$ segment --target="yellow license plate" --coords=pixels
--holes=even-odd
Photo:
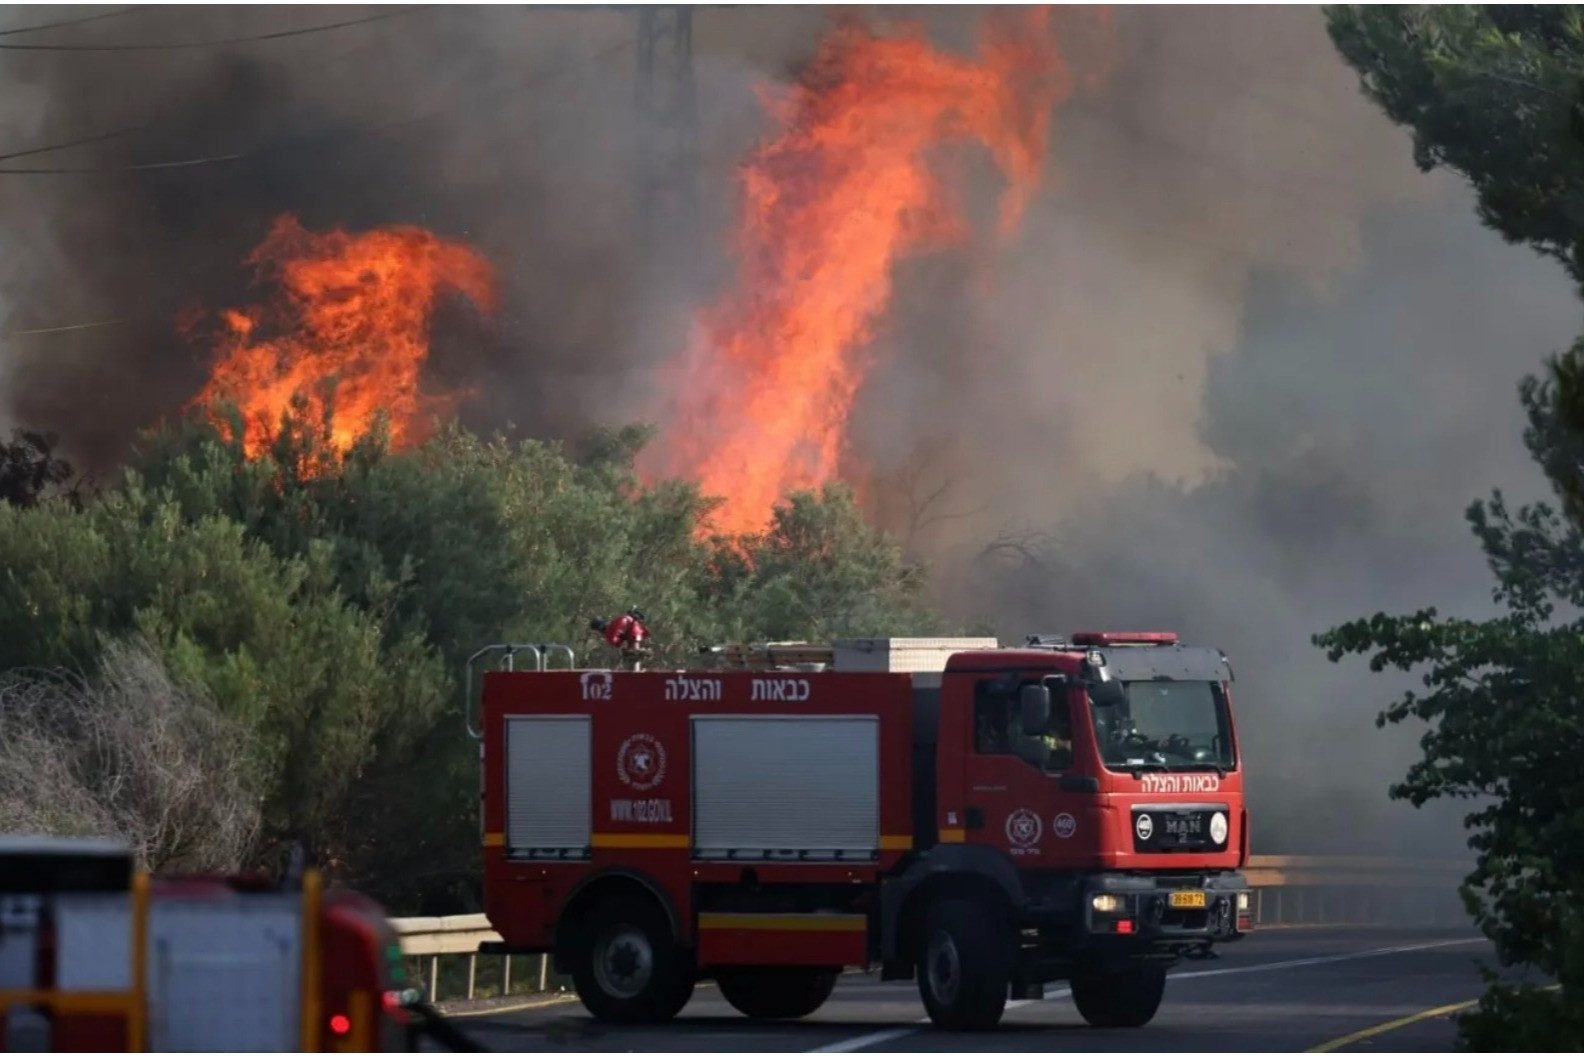
[[[1206,904],[1206,897],[1204,891],[1175,891],[1170,894],[1170,904],[1172,908],[1204,908]]]

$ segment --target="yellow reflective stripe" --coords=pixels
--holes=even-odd
[[[361,988],[350,992],[348,1000],[348,1013],[352,1028],[349,1032],[340,1051],[365,1053],[373,1051],[376,1005],[372,993]]]
[[[945,843],[961,843],[965,842],[966,833],[964,829],[956,828],[942,829],[940,832],[940,842]]]
[[[504,834],[500,832],[493,832],[491,833],[485,833],[482,838],[482,844],[484,848],[499,847],[504,846]]]
[[[592,838],[592,844],[595,848],[612,849],[687,849],[690,845],[690,837],[686,834],[662,833],[595,833]]]
[[[303,953],[300,1000],[301,1015],[300,1036],[303,1052],[318,1051],[320,1020],[322,1013],[320,988],[322,956],[320,918],[322,903],[322,874],[316,869],[309,868],[303,872],[301,909],[302,919]]]
[[[842,914],[752,913],[700,913],[699,928],[705,930],[822,931],[863,931],[867,929],[867,918],[861,915]]]
[[[140,869],[134,872],[132,879],[132,985],[133,1001],[128,1018],[127,1031],[128,1052],[145,1052],[148,1009],[147,1004],[147,944],[151,878],[149,873]]]
[[[592,844],[595,848],[610,849],[683,849],[691,847],[691,839],[687,834],[665,833],[595,833],[592,838]],[[880,840],[880,849],[887,851],[909,851],[913,846],[912,836],[899,836],[883,836]],[[486,846],[493,845],[486,841]]]
[[[120,1014],[131,1017],[133,1013],[134,995],[127,991],[74,991],[18,989],[14,990],[0,990],[0,1016],[13,1006],[42,1006],[60,1014]]]

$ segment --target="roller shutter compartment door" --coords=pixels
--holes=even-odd
[[[694,850],[700,857],[829,859],[873,856],[879,848],[878,720],[873,716],[831,717],[711,717],[694,719]]]
[[[512,857],[544,856],[567,857],[587,854],[591,841],[591,730],[589,717],[516,717],[507,719],[506,758],[507,854]]]

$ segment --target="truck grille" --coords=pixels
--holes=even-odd
[[[1141,804],[1133,807],[1131,815],[1135,853],[1176,853],[1218,851],[1226,848],[1230,833],[1230,813],[1225,804]],[[1218,825],[1214,819],[1218,813],[1222,818]]]

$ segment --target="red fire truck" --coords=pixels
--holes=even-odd
[[[1082,633],[1001,649],[995,639],[862,639],[719,649],[717,666],[680,672],[576,669],[569,646],[486,646],[470,667],[467,730],[482,741],[482,820],[486,913],[501,939],[485,952],[551,952],[594,1017],[613,1022],[659,1022],[679,1013],[700,979],[713,979],[731,1005],[750,1018],[798,1018],[821,1007],[844,967],[879,968],[881,980],[915,979],[930,1020],[943,1029],[990,1029],[1010,998],[1040,997],[1047,983],[1068,979],[1078,1012],[1094,1026],[1139,1027],[1155,1016],[1168,967],[1249,932],[1248,825],[1230,696],[1231,667],[1221,650],[1184,645],[1169,633]],[[507,668],[483,674],[479,727],[474,728],[472,673],[487,654],[505,655]]]
[[[195,1051],[357,1052],[411,1050],[431,1009],[406,988],[399,939],[378,905],[354,891],[323,891],[320,873],[304,870],[300,885],[285,888],[267,879],[207,876],[151,876],[135,869],[130,851],[119,843],[91,839],[3,836],[0,840],[0,1051],[114,1052]]]

